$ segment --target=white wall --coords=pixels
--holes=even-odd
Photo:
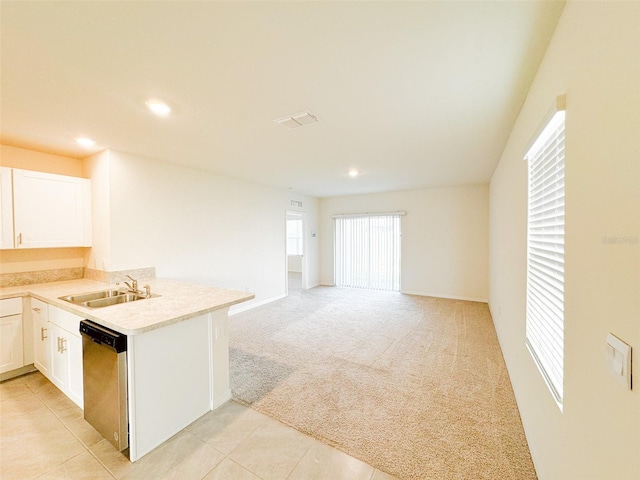
[[[348,213],[407,211],[401,222],[402,240],[401,289],[403,293],[484,301],[488,300],[488,184],[471,186],[416,190],[320,199],[320,260],[320,284],[333,285],[333,222],[332,215]]]
[[[256,294],[255,304],[285,295],[286,284],[286,211],[296,209],[290,206],[290,199],[304,202],[301,211],[307,212],[310,228],[317,229],[317,199],[293,194],[288,191],[249,183],[186,167],[111,150],[110,167],[110,203],[111,271],[155,266],[157,277],[178,279],[229,288],[249,291]],[[316,239],[309,239],[309,286],[318,285],[317,254]]]
[[[78,177],[83,177],[83,169],[82,160],[74,158],[21,148],[5,145],[0,145],[0,157],[2,161],[2,166],[21,169],[64,175]]]
[[[620,386],[604,366],[605,337],[610,331],[634,347],[634,363],[639,370],[640,321],[640,2],[572,2],[568,3],[492,179],[490,189],[490,307],[515,392],[529,444],[540,480],[595,479],[631,480],[640,478],[640,381],[632,392]],[[567,92],[566,140],[566,228],[564,409],[560,412],[525,347],[526,227],[526,164],[522,159],[526,146],[557,95]]]
[[[92,227],[92,247],[89,252],[86,267],[97,270],[111,271],[111,233],[110,214],[111,210],[110,203],[110,151],[106,150],[83,160],[83,168],[85,176],[91,179]]]

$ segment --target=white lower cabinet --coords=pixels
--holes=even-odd
[[[41,301],[31,297],[31,312],[33,323],[33,340],[34,366],[47,377],[50,377],[51,353],[51,329],[48,320],[48,305]]]
[[[64,393],[81,408],[83,408],[83,376],[82,341],[79,331],[79,324],[82,318],[53,306],[49,305],[48,311],[49,317],[49,331],[51,355],[50,372],[49,379]]]
[[[23,328],[22,305],[22,297],[7,299],[0,300],[0,374],[23,367]]]

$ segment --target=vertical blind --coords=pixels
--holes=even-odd
[[[396,214],[384,215],[339,216],[334,219],[335,224],[334,235],[335,282],[337,286],[393,291],[400,291],[400,213]]]
[[[564,310],[564,236],[565,214],[565,158],[564,139],[565,111],[557,111],[524,158],[528,161],[528,230],[527,255],[526,342],[530,351],[558,404],[562,406],[563,392]]]

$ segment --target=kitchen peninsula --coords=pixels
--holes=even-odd
[[[92,280],[83,279],[69,281],[1,288],[0,299],[24,297],[25,312],[30,311],[37,301],[39,315],[44,308],[70,325],[69,332],[73,329],[78,336],[79,320],[87,319],[127,336],[127,357],[129,437],[129,459],[135,462],[201,416],[221,405],[231,398],[229,383],[228,312],[229,306],[253,299],[253,294],[244,292],[156,279],[146,281],[150,286],[154,297],[100,308],[90,308],[73,304],[58,298],[117,287]],[[35,341],[48,337],[34,325],[32,330]],[[25,315],[25,322],[31,323],[30,315]],[[49,342],[53,343],[53,333]]]

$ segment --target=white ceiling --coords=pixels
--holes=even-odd
[[[565,3],[542,1],[309,2],[1,2],[1,143],[82,158],[105,147],[199,168],[319,197],[488,182]],[[319,122],[290,130],[273,120],[306,110],[317,116]],[[150,115],[143,103],[150,97],[165,99],[175,111],[165,120]],[[92,136],[99,144],[90,152],[74,143],[77,136]],[[362,174],[353,180],[346,173],[356,167]]]

